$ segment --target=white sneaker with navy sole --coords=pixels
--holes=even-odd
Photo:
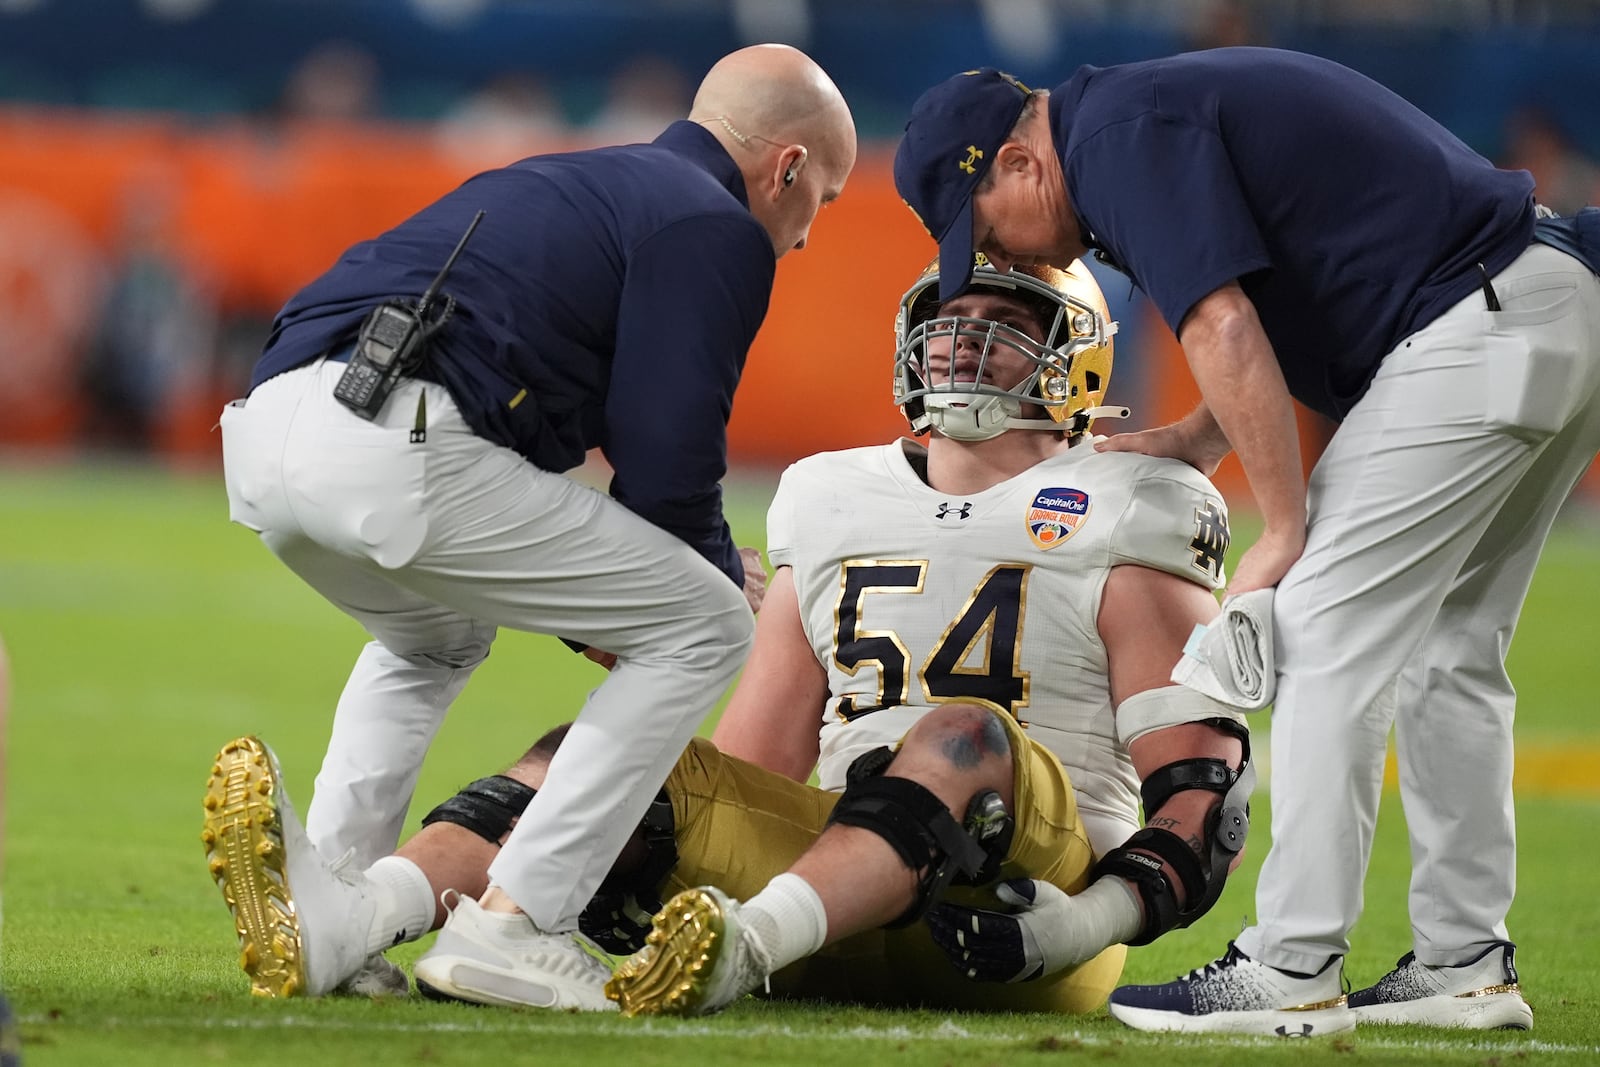
[[[1521,994],[1514,962],[1515,945],[1508,941],[1495,942],[1465,963],[1451,966],[1428,966],[1417,961],[1413,952],[1401,957],[1394,969],[1373,985],[1350,994],[1347,1002],[1361,1024],[1415,1025],[1472,1029],[1532,1029],[1533,1011]]]
[[[1223,957],[1167,984],[1122,986],[1111,993],[1108,1007],[1112,1016],[1132,1028],[1145,1031],[1237,1033],[1287,1037],[1311,1037],[1353,1030],[1356,1022],[1342,991],[1341,957],[1334,957],[1315,975],[1297,976],[1250,959],[1231,943]]]

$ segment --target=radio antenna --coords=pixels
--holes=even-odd
[[[438,274],[417,303],[416,310],[419,316],[424,315],[435,297],[439,288],[450,271],[470,238],[487,212],[481,208],[476,214]]]

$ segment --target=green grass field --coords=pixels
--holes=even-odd
[[[19,1019],[27,1065],[96,1065],[613,1064],[712,1067],[735,1063],[1021,1065],[1052,1062],[1212,1064],[1600,1064],[1600,925],[1592,839],[1600,825],[1600,729],[1590,675],[1600,583],[1600,543],[1592,525],[1564,524],[1547,552],[1511,658],[1522,697],[1519,737],[1520,894],[1510,922],[1537,1028],[1531,1033],[1450,1034],[1414,1029],[1363,1029],[1346,1038],[1295,1042],[1231,1038],[1164,1038],[1127,1031],[1107,1016],[949,1016],[745,1002],[710,1020],[650,1022],[412,1002],[255,1001],[237,965],[229,918],[206,872],[199,837],[202,787],[217,747],[239,733],[260,732],[279,752],[293,796],[306,803],[335,700],[363,639],[358,629],[301,585],[243,530],[229,526],[219,478],[131,468],[0,469],[0,628],[12,652],[15,693],[9,732],[1,983]],[[463,782],[504,765],[548,725],[571,715],[600,672],[550,639],[505,633],[443,728],[417,793],[422,810]],[[1397,797],[1386,797],[1366,900],[1345,973],[1358,986],[1377,978],[1408,948],[1406,836]],[[1247,861],[1216,908],[1199,924],[1131,954],[1127,979],[1162,980],[1216,957],[1252,910],[1255,870],[1267,846],[1265,785],[1260,788]],[[729,492],[735,531],[742,543],[761,543],[767,484],[755,478]],[[397,951],[404,964],[423,947]]]

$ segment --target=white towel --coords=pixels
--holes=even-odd
[[[1172,681],[1244,710],[1258,710],[1273,702],[1276,681],[1272,625],[1273,587],[1224,598],[1219,615],[1209,626],[1195,626],[1182,656],[1170,675]]]

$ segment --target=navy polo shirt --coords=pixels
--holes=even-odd
[[[1532,176],[1498,169],[1402,98],[1349,68],[1317,57],[1276,49],[1226,48],[1107,68],[1083,67],[1050,95],[1050,115],[1072,203],[1090,247],[1100,247],[1152,299],[1174,332],[1201,297],[1236,279],[1254,304],[1294,397],[1338,421],[1361,398],[1386,353],[1482,284],[1479,262],[1493,276],[1529,244],[1533,226]]]
[[[421,375],[446,385],[475,433],[517,451],[541,469],[562,473],[580,464],[589,448],[600,448],[615,471],[610,494],[631,510],[689,543],[740,584],[744,571],[723,516],[720,483],[727,466],[726,427],[747,352],[766,314],[777,261],[769,235],[750,213],[742,176],[720,143],[699,125],[677,121],[652,143],[533,157],[475,177],[390,231],[353,247],[281,310],[251,386],[352,341],[368,309],[387,299],[415,300],[435,277],[478,210],[487,212],[441,289],[458,303]]]

